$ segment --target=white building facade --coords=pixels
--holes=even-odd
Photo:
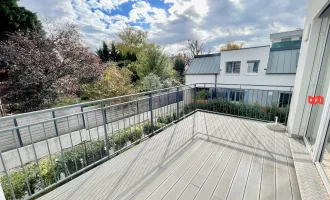
[[[283,33],[272,34],[270,37],[273,42],[272,46],[263,46],[247,48],[242,48],[238,50],[229,50],[216,54],[200,55],[195,57],[186,72],[185,76],[187,85],[194,84],[199,88],[205,88],[211,91],[211,96],[219,98],[227,98],[233,101],[243,101],[246,103],[253,103],[257,102],[263,106],[268,106],[274,103],[279,103],[281,107],[289,105],[292,94],[299,55],[302,32],[302,30],[297,30]]]

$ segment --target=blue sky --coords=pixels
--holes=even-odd
[[[19,4],[36,13],[41,20],[45,23],[51,21],[62,23],[67,22],[75,24],[79,26],[84,43],[89,46],[94,50],[100,46],[102,40],[109,42],[118,39],[115,34],[127,25],[130,25],[149,32],[150,41],[163,46],[166,52],[173,54],[181,52],[185,50],[186,41],[193,38],[202,41],[205,47],[213,52],[219,51],[220,47],[229,41],[237,41],[244,42],[246,47],[270,44],[269,38],[269,34],[279,32],[293,30],[297,28],[303,28],[307,5],[307,0],[195,0],[155,0],[150,1],[144,0],[20,0]]]

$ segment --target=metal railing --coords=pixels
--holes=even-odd
[[[169,88],[90,102],[0,118],[1,125],[0,130],[1,145],[0,156],[0,181],[7,199],[34,198],[108,160],[131,147],[150,137],[167,127],[198,110],[202,110],[222,114],[266,121],[274,121],[276,115],[281,123],[286,124],[293,87],[282,86],[214,84],[204,83]],[[4,122],[11,122],[5,127]]]

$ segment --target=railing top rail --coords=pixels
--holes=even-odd
[[[155,90],[126,95],[115,97],[104,99],[87,102],[70,105],[61,107],[47,109],[36,111],[25,113],[8,116],[2,117],[0,117],[0,121],[12,119],[21,117],[25,117],[30,116],[36,114],[40,114],[42,113],[56,111],[65,109],[72,108],[80,106],[85,106],[93,104],[102,103],[106,102],[120,99],[124,98],[137,96],[155,93],[168,90],[182,87],[191,85],[195,85],[194,84],[191,84],[187,85],[183,85]]]
[[[0,134],[11,131],[19,129],[26,128],[32,126],[49,122],[51,122],[62,119],[83,114],[92,112],[106,109],[131,103],[146,99],[148,99],[151,97],[146,97],[144,98],[136,100],[133,100],[116,104],[98,108],[93,109],[84,111],[77,112],[72,114],[65,115],[49,119],[43,120],[33,123],[28,123],[23,125],[17,126],[11,128],[5,129],[0,130]],[[162,94],[158,94],[153,97],[155,97],[159,96],[166,95],[166,93]],[[174,91],[170,93],[176,93],[176,91]],[[179,87],[174,87],[177,88]]]
[[[293,88],[293,86],[270,85],[264,85],[244,84],[234,84],[214,83],[197,83],[193,84],[183,85],[173,87],[165,88],[162,89],[143,92],[132,94],[115,97],[103,99],[87,102],[75,104],[54,108],[47,109],[36,111],[25,113],[8,116],[2,117],[0,117],[0,121],[10,120],[11,119],[30,116],[32,115],[61,110],[71,108],[82,106],[86,106],[94,104],[98,104],[107,102],[117,100],[124,98],[132,97],[149,94],[156,93],[173,89],[177,88],[181,88],[188,87],[194,85],[204,85],[202,84],[209,85],[217,85],[238,86],[249,86],[266,87]]]
[[[236,84],[220,83],[196,83],[196,85],[204,85],[202,84],[209,85],[222,85],[237,86],[251,86],[266,87],[283,87],[288,88],[292,88],[295,86],[290,86],[274,85],[263,85],[247,84]]]

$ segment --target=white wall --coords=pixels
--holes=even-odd
[[[319,0],[317,1],[309,0],[307,14],[305,20],[305,30],[307,25],[311,25],[310,35],[308,41],[302,41],[296,77],[294,87],[294,91],[290,108],[290,112],[288,121],[288,125],[287,129],[291,134],[303,136],[304,131],[300,130],[302,126],[301,125],[304,109],[306,102],[307,92],[311,73],[317,47],[321,23],[321,19],[317,17],[322,13],[322,11],[330,4],[330,0]]]
[[[186,85],[201,83],[215,83],[215,75],[185,75],[186,83]],[[201,86],[200,84],[199,86]]]
[[[295,74],[275,74],[269,75],[271,74],[266,75],[266,72],[270,50],[269,46],[264,47],[252,48],[238,50],[228,51],[221,51],[221,71],[218,77],[218,83],[227,84],[243,84],[241,85],[247,84],[262,85],[277,86],[281,85],[282,86],[293,86],[294,84]],[[240,74],[226,74],[225,71],[226,62],[230,62],[232,61],[241,61],[241,67]],[[247,61],[251,61],[252,60],[260,60],[259,66],[259,70],[257,75],[251,75],[247,74],[247,69],[248,65]],[[269,87],[275,90],[278,88],[276,87]],[[287,88],[288,92],[291,88]]]

